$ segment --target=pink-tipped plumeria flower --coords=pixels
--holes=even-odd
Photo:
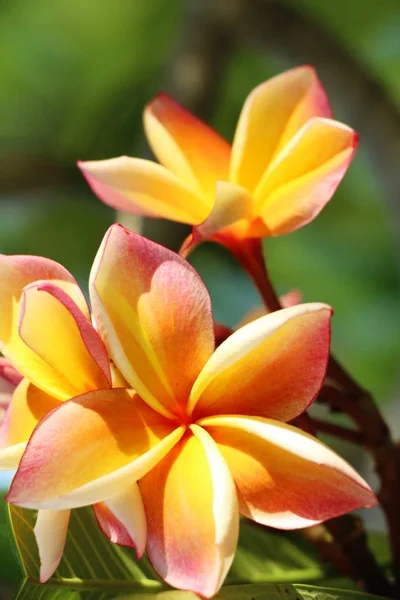
[[[73,277],[60,265],[48,259],[31,256],[0,256],[0,276],[2,283],[0,294],[0,349],[8,359],[0,359],[0,386],[3,415],[0,431],[0,469],[16,469],[34,428],[44,416],[65,401],[91,390],[111,388],[112,382],[109,359],[104,343],[92,325],[88,306],[84,296]],[[70,514],[70,510],[39,510],[35,531],[41,561],[40,578],[44,582],[53,574],[61,559],[65,542]],[[102,520],[111,532],[122,528],[116,516],[108,512]],[[95,508],[102,516],[105,508],[101,505]]]
[[[288,529],[308,526],[359,507],[375,506],[377,500],[368,485],[345,461],[313,437],[285,423],[304,411],[316,397],[324,378],[329,351],[331,308],[323,304],[301,304],[265,316],[239,329],[215,350],[210,296],[198,275],[188,263],[174,253],[116,224],[106,235],[92,269],[90,291],[96,324],[112,358],[135,393],[120,388],[89,392],[60,405],[40,422],[30,439],[7,497],[8,501],[23,507],[50,510],[64,510],[100,502],[118,511],[119,520],[135,539],[134,529],[142,527],[131,492],[138,480],[147,520],[147,554],[157,573],[170,585],[209,597],[217,593],[233,560],[238,538],[239,512],[257,522],[277,528]]]
[[[302,66],[288,71],[269,80],[255,88],[247,98],[239,119],[232,147],[216,132],[189,112],[166,94],[158,95],[144,110],[144,124],[149,143],[160,164],[146,160],[124,156],[107,160],[78,163],[92,189],[101,200],[117,209],[137,214],[165,218],[194,226],[193,235],[187,242],[187,249],[204,239],[213,239],[231,248],[246,239],[280,235],[296,230],[314,219],[333,195],[352,159],[357,145],[357,136],[351,128],[331,119],[331,111],[326,93],[311,66]]]

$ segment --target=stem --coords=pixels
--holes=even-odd
[[[399,508],[400,490],[400,448],[395,445],[388,428],[373,397],[359,385],[331,354],[328,365],[327,378],[320,394],[320,400],[327,403],[334,410],[339,410],[347,414],[357,424],[359,431],[355,432],[324,423],[319,423],[319,428],[324,427],[326,432],[359,443],[364,443],[374,457],[377,472],[380,478],[381,488],[378,494],[388,525],[393,561],[394,572],[396,579],[397,593],[400,593],[400,512]],[[271,311],[279,310],[282,306],[271,282],[264,261],[261,240],[257,239],[236,240],[221,237],[217,240],[231,251],[255,283],[267,309]],[[357,568],[363,570],[363,579],[367,584],[373,573],[378,574],[380,569],[371,553],[364,548],[360,560],[357,556],[353,561],[358,561]],[[377,581],[374,590],[386,594],[389,584],[382,574]],[[333,536],[341,527],[339,519],[335,519],[335,525],[329,528]],[[366,546],[364,538],[359,533],[358,538]],[[346,544],[348,548],[354,549],[350,544]],[[382,584],[384,579],[387,587]]]

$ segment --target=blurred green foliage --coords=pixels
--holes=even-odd
[[[7,253],[30,253],[47,255],[65,264],[84,284],[97,247],[114,214],[93,197],[75,167],[76,160],[142,153],[144,136],[141,123],[141,113],[144,103],[164,86],[166,66],[175,52],[179,38],[185,27],[186,2],[180,0],[135,2],[123,0],[111,3],[104,0],[36,0],[33,4],[20,0],[2,0],[0,10],[0,251]],[[306,299],[330,302],[334,308],[333,348],[359,379],[383,401],[393,395],[398,377],[398,360],[400,351],[398,267],[390,214],[376,169],[361,141],[361,150],[333,201],[313,224],[294,234],[266,241],[267,264],[281,293],[296,286]],[[291,0],[331,33],[348,52],[361,59],[391,93],[393,102],[400,104],[400,14],[397,0],[368,1],[362,0],[327,2],[320,0]],[[192,257],[211,291],[216,319],[231,325],[240,320],[243,312],[259,301],[250,282],[225,252],[211,245],[203,246]],[[257,84],[282,69],[280,59],[244,45],[232,59],[227,76],[221,83],[212,123],[230,139],[245,95]],[[340,118],[343,97],[331,98]]]

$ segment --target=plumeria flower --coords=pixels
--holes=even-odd
[[[2,414],[0,429],[0,469],[16,469],[32,432],[40,420],[63,402],[90,390],[111,389],[112,383],[109,358],[104,343],[92,325],[89,309],[85,298],[72,276],[60,265],[48,259],[31,256],[0,256],[0,276],[2,283],[0,294],[0,349],[7,359],[0,359],[0,395]],[[70,514],[69,510],[45,510],[39,512],[35,530],[41,561],[40,580],[45,581],[53,574],[62,556]],[[105,529],[112,530],[119,527],[118,519],[100,505],[96,508]]]
[[[329,350],[331,308],[323,304],[301,304],[265,316],[239,329],[215,350],[210,298],[203,283],[191,266],[178,255],[116,224],[106,235],[93,266],[90,283],[91,301],[96,324],[110,355],[132,389],[107,389],[87,392],[61,404],[39,423],[30,439],[6,500],[19,506],[43,510],[65,510],[101,502],[114,511],[125,530],[135,539],[146,529],[146,552],[157,573],[170,585],[209,597],[218,591],[233,560],[238,539],[239,513],[264,525],[285,529],[309,526],[359,507],[375,506],[377,500],[368,485],[345,461],[313,437],[285,423],[304,411],[318,394],[325,374]],[[138,480],[144,511],[131,499]]]
[[[333,195],[352,159],[357,145],[357,136],[351,128],[332,119],[328,98],[312,66],[301,66],[276,76],[255,88],[245,101],[231,146],[216,132],[189,112],[166,94],[158,95],[144,110],[144,125],[149,143],[160,164],[146,160],[124,156],[101,161],[80,162],[80,167],[95,194],[103,201],[117,209],[135,214],[165,218],[194,226],[193,233],[186,245],[186,251],[204,239],[213,239],[233,249],[246,239],[280,235],[296,230],[314,219]]]

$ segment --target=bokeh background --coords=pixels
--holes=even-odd
[[[400,356],[399,254],[400,239],[400,5],[398,0],[204,0],[34,0],[0,0],[0,251],[4,253],[28,253],[48,256],[65,264],[85,287],[90,266],[105,230],[117,216],[94,197],[75,166],[77,160],[100,159],[125,154],[148,156],[141,120],[144,103],[161,90],[169,91],[210,121],[225,136],[231,139],[243,100],[255,85],[286,68],[307,62],[315,65],[330,95],[336,117],[355,127],[360,134],[360,149],[337,194],[317,220],[299,232],[268,241],[265,248],[271,275],[281,293],[297,287],[306,301],[326,301],[334,307],[333,348],[357,378],[375,394],[396,427]],[[210,288],[216,319],[230,325],[239,321],[245,311],[260,302],[249,280],[224,251],[212,245],[203,245],[191,258]],[[186,231],[166,222],[141,223],[145,234],[177,248]]]

